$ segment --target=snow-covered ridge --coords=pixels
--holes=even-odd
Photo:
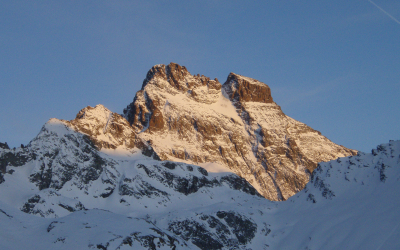
[[[140,152],[148,156],[158,159],[158,157],[154,152],[147,142],[136,136],[136,133],[127,121],[127,120],[120,115],[111,111],[102,105],[100,104],[93,107],[89,106],[79,111],[75,119],[69,121],[52,118],[44,125],[43,129],[49,129],[53,132],[61,136],[69,131],[74,131],[80,134],[87,136],[97,149],[108,154],[128,156]]]
[[[335,161],[324,163],[320,163],[318,167],[316,168],[306,189],[301,192],[307,195],[307,200],[314,202],[323,199],[334,199],[336,196],[341,197],[345,196],[349,189],[353,192],[363,192],[371,187],[381,187],[385,182],[396,183],[400,180],[400,174],[398,169],[400,166],[400,141],[391,141],[387,144],[381,144],[369,154],[361,152],[354,156],[339,158]]]
[[[398,193],[400,186],[400,141],[390,141],[389,143],[380,145],[370,153],[364,153],[360,152],[355,156],[340,158],[336,160],[322,163],[314,170],[311,180],[302,191],[279,205],[279,210],[276,214],[276,219],[285,218],[279,227],[272,227],[274,238],[273,249],[399,249],[400,245],[399,237],[400,233],[399,221],[400,215],[400,197]]]
[[[7,218],[6,225],[13,230],[23,230],[25,236],[34,234],[37,239],[44,237],[41,243],[34,245],[39,248],[55,249],[66,246],[77,249],[109,247],[115,239],[115,233],[126,234],[115,247],[126,245],[140,247],[151,246],[159,240],[159,244],[184,249],[191,245],[195,250],[199,246],[218,245],[227,244],[243,248],[255,235],[255,226],[249,235],[244,238],[238,230],[245,232],[247,223],[254,223],[241,211],[230,212],[232,205],[224,214],[220,203],[236,204],[236,200],[245,201],[251,200],[256,201],[263,199],[252,186],[243,179],[231,173],[209,173],[201,167],[183,163],[165,161],[161,162],[140,154],[134,154],[124,157],[117,157],[98,151],[88,135],[80,133],[71,128],[69,122],[55,119],[51,119],[42,129],[38,136],[26,147],[18,150],[0,149],[0,160],[6,162],[5,172],[0,174],[2,180],[0,184],[0,219]],[[216,223],[227,228],[227,232],[215,234],[211,226],[207,226],[199,236],[180,236],[179,231],[183,228],[187,233],[204,220],[211,225]],[[28,245],[24,240],[16,242],[1,238],[10,236],[9,232],[0,234],[1,242],[1,249],[18,248]],[[119,225],[127,216],[137,222],[134,229],[123,222],[123,231],[111,223],[104,223],[98,216],[115,218]],[[86,232],[104,235],[100,238],[88,236],[76,241],[71,239],[79,235],[73,234],[77,227],[95,228]],[[55,219],[42,221],[22,216],[16,210],[33,215]],[[17,158],[27,155],[31,158],[23,158],[19,161],[9,161],[6,154],[10,154]],[[232,219],[243,221],[243,225],[225,224]],[[40,226],[41,230],[32,230],[30,222]],[[21,227],[20,217],[29,222]],[[114,212],[96,212],[96,208]],[[155,225],[156,221],[162,222],[160,226]],[[103,233],[96,231],[105,228]],[[14,162],[23,162],[15,166]],[[50,235],[58,235],[55,239]],[[138,234],[144,235],[142,239]],[[227,236],[233,240],[228,241]]]
[[[25,147],[18,150],[6,149],[1,149],[0,154],[1,163],[7,165],[0,177],[4,185],[0,186],[0,200],[25,212],[39,215],[45,217],[57,217],[64,216],[72,211],[90,208],[106,208],[112,211],[127,214],[133,210],[135,214],[148,213],[151,208],[157,213],[157,207],[170,207],[175,210],[175,200],[187,195],[200,191],[204,188],[212,188],[216,192],[226,192],[226,186],[232,186],[233,190],[240,190],[251,195],[259,195],[252,186],[239,177],[229,172],[209,173],[204,168],[183,163],[157,161],[142,154],[140,149],[135,148],[125,154],[117,155],[118,150],[109,151],[105,150],[99,151],[88,135],[78,132],[71,128],[69,122],[55,119],[51,119],[43,127],[40,133]],[[205,205],[210,202],[213,203],[214,194],[210,193],[207,195],[209,201],[205,200],[190,202],[193,206]],[[107,198],[111,202],[103,202]],[[11,189],[14,195],[9,195]],[[115,202],[123,205],[114,205]]]

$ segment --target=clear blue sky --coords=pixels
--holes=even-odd
[[[73,119],[79,110],[89,105],[103,104],[111,110],[120,113],[132,100],[135,94],[139,90],[148,70],[155,64],[174,62],[186,66],[192,74],[202,74],[224,82],[229,73],[233,72],[260,80],[271,87],[273,98],[286,114],[318,130],[334,142],[360,151],[369,151],[380,143],[386,143],[390,139],[400,139],[400,21],[400,0],[349,0],[322,1],[318,0],[298,1],[86,1],[0,1],[0,142],[7,142],[13,147],[28,143],[39,131],[42,125],[50,118]]]

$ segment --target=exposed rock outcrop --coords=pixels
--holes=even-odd
[[[225,90],[229,96],[229,99],[236,102],[252,102],[271,103],[273,102],[270,87],[263,83],[251,78],[245,77],[232,73],[230,73],[224,85]]]
[[[8,142],[2,143],[0,141],[0,148],[5,149],[9,149],[9,147],[7,143]]]
[[[75,119],[68,122],[64,121],[75,130],[88,135],[97,147],[99,149],[106,148],[111,149],[115,149],[120,146],[123,146],[129,149],[134,148],[135,146],[136,135],[134,131],[129,125],[126,119],[116,113],[113,113],[102,105],[98,105],[94,108],[89,106],[79,111]]]
[[[89,106],[79,111],[75,119],[70,121],[61,121],[63,122],[77,132],[87,135],[96,147],[98,149],[120,149],[131,150],[135,148],[141,149],[142,153],[147,156],[152,157],[155,159],[159,159],[158,155],[157,155],[148,143],[142,139],[137,137],[135,130],[131,127],[129,123],[125,118],[118,114],[110,111],[110,110],[99,104],[94,107]]]

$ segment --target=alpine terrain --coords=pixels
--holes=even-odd
[[[357,152],[335,144],[310,127],[285,115],[277,104],[273,102],[270,88],[265,84],[254,79],[231,73],[222,86],[217,79],[211,80],[206,76],[191,75],[186,68],[174,63],[167,65],[156,65],[148,73],[141,90],[137,92],[133,102],[124,111],[124,115],[138,136],[148,142],[161,160],[184,161],[193,164],[199,164],[212,162],[229,169],[236,174],[244,178],[266,198],[272,200],[285,200],[304,188],[309,179],[309,175],[316,168],[317,163],[355,154]]]
[[[308,126],[284,115],[279,106],[274,103],[268,86],[256,80],[231,73],[223,85],[204,76],[193,76],[183,67],[173,63],[166,65],[156,65],[148,73],[142,88],[120,116],[101,105],[83,108],[72,121],[50,119],[28,145],[10,149],[7,143],[0,143],[0,249],[229,249],[400,249],[400,198],[396,193],[400,186],[400,140],[380,145],[369,154],[355,151],[335,144]]]

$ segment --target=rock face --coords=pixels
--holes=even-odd
[[[229,100],[233,100],[237,103],[250,102],[273,103],[273,101],[270,88],[265,84],[258,81],[250,78],[237,75],[231,72],[228,77],[225,85],[225,89],[229,96]]]
[[[118,147],[123,146],[128,149],[131,149],[135,147],[136,134],[123,117],[109,110],[102,105],[98,105],[95,107],[86,107],[79,112],[74,120],[67,122],[73,129],[89,136],[98,149],[106,148],[111,149],[115,149]]]
[[[217,79],[212,80],[205,76],[191,75],[184,66],[171,63],[167,65],[156,65],[148,73],[141,90],[137,92],[133,102],[124,109],[124,116],[131,125],[138,137],[149,143],[157,155],[163,160],[184,161],[197,164],[213,162],[227,167],[248,181],[265,197],[271,200],[284,200],[304,188],[309,179],[309,175],[316,167],[318,162],[327,161],[341,157],[355,154],[357,152],[335,144],[310,127],[285,115],[277,104],[273,102],[270,88],[257,80],[232,73],[228,77],[226,82],[221,86]]]

